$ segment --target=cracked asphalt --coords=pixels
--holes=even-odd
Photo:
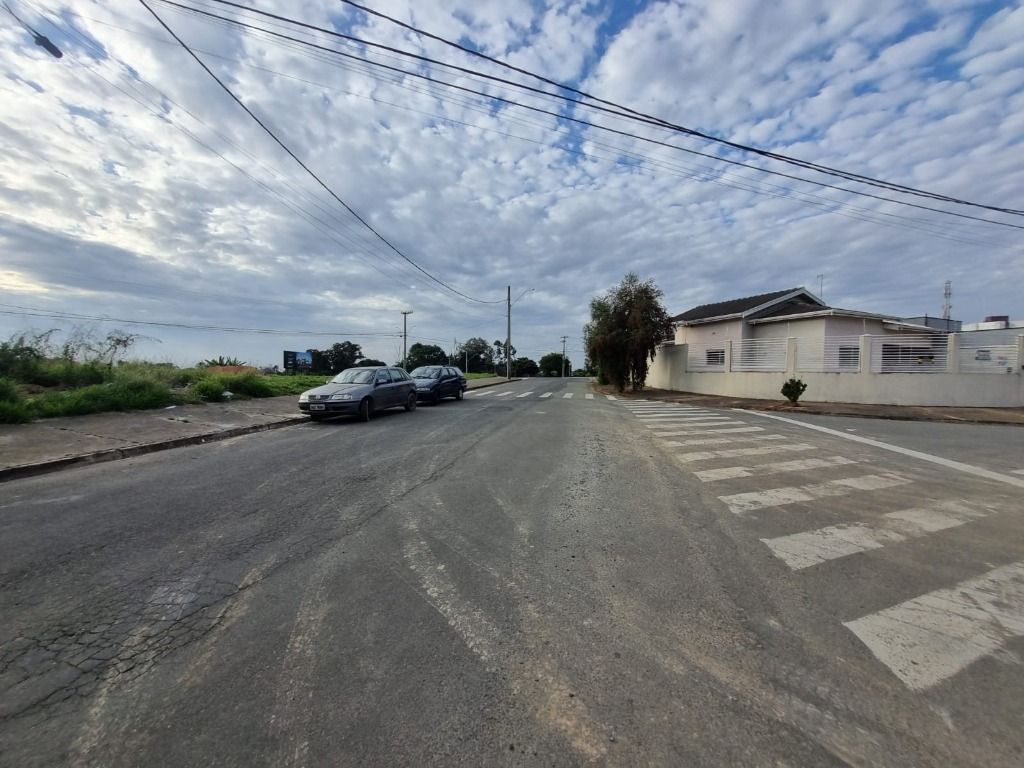
[[[1021,645],[1012,638],[1000,663],[978,681],[926,695],[907,690],[834,620],[843,598],[817,599],[828,589],[850,593],[850,572],[798,583],[691,472],[684,471],[618,401],[582,399],[590,388],[581,380],[531,380],[506,386],[515,391],[382,414],[369,424],[341,420],[300,426],[5,483],[0,489],[0,760],[2,766],[605,765],[1016,765],[1020,755],[1021,671],[1008,660]],[[994,509],[1012,507],[1015,494],[986,488]],[[901,589],[926,578],[906,568]]]

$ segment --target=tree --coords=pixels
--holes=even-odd
[[[448,362],[448,356],[441,347],[434,345],[430,345],[418,343],[414,343],[407,351],[408,360],[407,367],[409,370],[426,365],[446,365]]]
[[[348,368],[354,367],[359,359],[363,357],[360,345],[348,341],[332,344],[329,349],[323,350],[307,349],[312,355],[311,373],[327,373],[336,374]]]
[[[493,363],[493,352],[487,341],[479,336],[467,340],[464,344],[460,345],[458,357],[466,366],[466,372],[491,372]]]
[[[545,355],[539,360],[539,367],[545,376],[553,376],[560,377],[564,375],[563,371],[571,371],[571,362],[559,352],[553,352]]]
[[[531,359],[526,357],[521,357],[513,360],[512,365],[512,371],[514,376],[536,376],[540,369],[537,363]]]
[[[238,358],[230,357],[218,356],[218,358],[211,358],[198,362],[196,367],[211,367],[234,366],[242,366],[247,364]]]
[[[651,280],[641,282],[638,276],[632,272],[625,275],[621,283],[602,297],[595,298],[591,303],[591,321],[585,328],[585,346],[588,359],[596,365],[600,383],[612,383],[621,393],[629,383],[635,391],[643,388],[649,365],[659,344],[673,336],[673,327],[670,316],[661,304],[662,292]]]

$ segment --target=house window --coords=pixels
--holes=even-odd
[[[708,349],[706,352],[706,365],[711,366],[724,366],[725,360],[725,349]]]
[[[859,347],[855,346],[840,346],[838,350],[838,363],[840,369],[859,369]]]

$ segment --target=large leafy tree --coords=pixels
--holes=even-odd
[[[312,372],[336,374],[348,368],[356,366],[357,361],[363,357],[360,345],[349,341],[332,344],[328,350],[306,350],[312,354]]]
[[[591,322],[585,327],[585,345],[588,359],[597,367],[600,382],[614,384],[621,393],[629,383],[635,391],[643,388],[649,365],[659,344],[671,338],[673,334],[672,322],[661,302],[663,295],[652,280],[641,281],[635,273],[627,273],[620,284],[603,296],[591,301]]]
[[[513,375],[518,376],[536,376],[540,369],[537,363],[528,357],[520,357],[513,360],[512,365]]]
[[[441,347],[434,345],[415,343],[408,349],[407,356],[407,365],[409,370],[425,365],[444,365],[448,363],[448,356]]]
[[[571,373],[571,363],[568,358],[564,358],[564,367],[563,364],[563,355],[558,352],[553,352],[545,355],[539,360],[539,368],[547,376],[561,377],[564,373]]]
[[[466,372],[491,372],[493,365],[494,357],[492,348],[485,339],[480,337],[475,337],[468,340],[459,347],[458,359],[466,368]]]

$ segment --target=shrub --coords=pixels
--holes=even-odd
[[[111,371],[105,366],[95,362],[79,363],[67,360],[41,362],[31,383],[46,386],[60,386],[75,388],[100,384],[110,380],[112,376]]]
[[[28,404],[25,400],[11,401],[0,401],[0,423],[14,424],[19,423],[24,423],[30,421],[32,417],[29,409]]]
[[[274,391],[270,384],[260,375],[251,373],[228,375],[223,377],[227,389],[234,393],[257,398],[274,396]]]
[[[18,387],[16,382],[6,378],[0,378],[0,402],[12,403],[20,401],[23,397]]]
[[[224,376],[206,376],[193,383],[191,387],[191,391],[202,399],[209,402],[219,402],[223,399],[222,394],[227,388]]]
[[[791,378],[785,382],[780,391],[793,405],[798,405],[798,401],[800,397],[807,388],[807,384],[796,378]]]
[[[80,415],[109,411],[141,410],[161,407],[174,403],[174,397],[166,386],[148,379],[121,379],[113,382],[85,387],[69,391],[49,392],[28,402],[30,412],[39,417],[50,417]]]

